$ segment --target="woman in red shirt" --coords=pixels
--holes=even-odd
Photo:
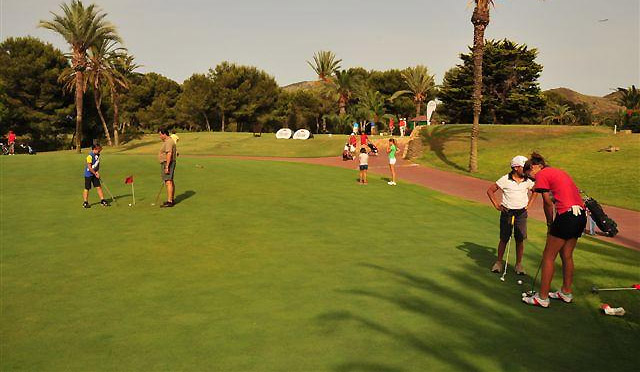
[[[543,254],[541,265],[541,281],[539,294],[529,297],[521,298],[525,303],[537,306],[548,307],[550,298],[561,300],[567,303],[572,301],[572,285],[574,269],[574,264],[572,255],[578,239],[582,234],[586,225],[586,218],[585,207],[577,187],[569,175],[561,169],[549,167],[542,156],[534,152],[524,166],[525,173],[531,178],[535,180],[534,191],[542,194],[548,229],[546,244]],[[559,252],[563,270],[563,284],[560,290],[553,292],[549,292],[554,271],[554,262]],[[554,203],[555,204],[556,214],[554,218]]]

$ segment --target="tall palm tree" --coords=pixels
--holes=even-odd
[[[357,91],[358,102],[356,106],[357,112],[361,114],[363,119],[369,120],[373,120],[374,123],[379,123],[381,118],[386,115],[385,103],[385,99],[381,92],[370,89],[364,88]]]
[[[469,164],[469,171],[473,173],[478,171],[477,156],[477,146],[479,134],[479,120],[481,112],[482,92],[482,67],[484,48],[484,36],[485,30],[490,21],[490,8],[494,2],[493,0],[474,0],[475,6],[471,20],[474,27],[473,61],[474,65],[473,113],[473,122],[471,134]]]
[[[330,78],[336,71],[340,69],[340,64],[342,61],[341,59],[337,59],[334,53],[330,51],[320,51],[315,53],[313,57],[314,63],[307,61],[307,62],[315,72],[318,76],[319,81],[328,82]]]
[[[420,115],[422,103],[435,95],[435,84],[433,75],[429,75],[427,67],[419,65],[413,68],[406,68],[401,74],[406,84],[409,89],[396,92],[390,97],[391,101],[405,94],[412,94],[414,102],[416,106],[416,116]]]
[[[87,50],[99,40],[104,39],[120,40],[113,25],[105,20],[107,14],[103,12],[94,4],[85,7],[81,0],[72,0],[69,5],[63,3],[61,7],[63,14],[59,15],[52,12],[53,20],[49,21],[41,20],[38,26],[56,32],[61,35],[70,46],[72,51],[71,56],[71,65],[75,73],[74,77],[75,83],[76,125],[76,133],[75,140],[77,153],[81,151],[83,108],[83,97],[86,85],[84,74],[88,64]]]
[[[115,145],[119,147],[119,133],[124,130],[119,121],[119,98],[120,94],[128,91],[130,84],[130,78],[140,74],[134,71],[142,66],[134,63],[134,57],[126,53],[117,53],[113,58],[113,73],[115,78],[111,80],[109,86],[114,115],[113,116],[113,129]]]
[[[101,108],[102,100],[102,89],[104,85],[112,86],[116,84],[120,85],[123,84],[119,74],[114,65],[118,54],[126,52],[125,48],[119,47],[116,41],[108,39],[101,39],[89,48],[88,53],[88,67],[86,71],[86,76],[88,83],[93,87],[94,102],[104,130],[108,145],[112,146],[111,137]]]
[[[356,83],[354,75],[348,70],[335,70],[335,76],[330,79],[331,84],[333,90],[337,93],[338,97],[339,115],[346,115],[346,108],[349,101],[352,98]]]

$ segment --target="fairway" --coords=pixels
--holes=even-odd
[[[494,260],[498,236],[498,215],[494,209],[405,183],[390,188],[378,175],[370,174],[370,185],[357,185],[357,171],[294,163],[180,156],[176,170],[177,204],[172,210],[150,206],[161,184],[155,156],[104,153],[100,172],[119,202],[108,208],[100,207],[94,190],[90,192],[91,209],[81,209],[83,155],[61,152],[0,158],[1,186],[1,370],[58,371],[146,370],[237,371],[421,371],[444,370],[479,371],[633,370],[640,363],[636,350],[640,342],[640,294],[635,291],[590,294],[590,287],[626,286],[638,281],[639,252],[583,237],[576,248],[575,303],[554,303],[547,309],[529,307],[520,302],[520,293],[529,287],[517,285],[511,270],[503,284],[489,269]],[[546,225],[531,219],[524,267],[534,275],[543,248]],[[604,316],[597,310],[601,302],[624,307],[628,314],[621,318]],[[134,174],[137,205],[130,208],[130,189],[122,180]],[[561,283],[557,269],[553,288]]]

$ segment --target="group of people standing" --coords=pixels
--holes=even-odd
[[[370,142],[366,133],[362,132],[360,135],[360,148],[358,156],[359,166],[359,184],[368,184],[367,175],[369,164],[369,155],[377,155],[378,151],[376,146],[371,142]],[[396,154],[398,149],[397,142],[394,138],[390,138],[386,150],[389,161],[389,166],[391,174],[391,178],[388,184],[393,186],[397,185],[396,180],[396,172],[395,168],[396,160]],[[357,144],[355,133],[352,133],[347,144],[345,146],[343,153],[343,160],[348,160],[346,153],[355,151]]]
[[[492,204],[500,213],[500,237],[498,245],[497,259],[490,271],[500,272],[504,265],[503,257],[506,246],[512,234],[516,244],[516,259],[515,272],[520,275],[526,274],[522,264],[524,249],[524,241],[527,237],[527,212],[539,193],[543,198],[543,206],[548,228],[546,242],[542,257],[540,291],[534,295],[522,297],[523,302],[534,306],[549,307],[550,298],[569,303],[573,301],[572,288],[574,270],[573,251],[586,226],[586,209],[578,189],[571,177],[561,169],[550,167],[541,155],[533,152],[529,159],[520,155],[513,158],[510,163],[511,171],[499,179],[487,189],[487,194]],[[561,256],[563,273],[563,283],[559,290],[551,291],[551,283],[554,271],[554,262],[559,253]],[[502,192],[502,202],[498,203],[494,194],[499,188]]]
[[[166,186],[167,194],[167,201],[160,206],[162,207],[173,207],[175,202],[175,190],[174,175],[176,166],[177,150],[176,144],[179,138],[175,132],[171,134],[167,129],[159,129],[158,132],[162,144],[157,156],[161,171],[161,178],[163,183],[163,187]],[[100,166],[100,159],[102,148],[101,144],[95,143],[92,148],[86,159],[84,173],[83,208],[91,208],[88,198],[89,196],[89,190],[94,186],[100,199],[100,205],[105,207],[109,206],[108,202],[105,200],[101,183],[101,177],[99,172]]]

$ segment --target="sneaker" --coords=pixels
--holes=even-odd
[[[522,266],[522,264],[516,264],[515,269],[516,274],[519,275],[526,275],[526,273]]]
[[[392,185],[395,183],[392,181],[388,181],[388,183],[387,181],[388,185]]]
[[[161,208],[173,207],[174,205],[174,203],[169,201],[166,202],[161,205]]]
[[[565,303],[569,303],[573,301],[573,297],[571,293],[565,293],[560,290],[559,290],[555,292],[549,292],[549,298],[561,300],[565,302]]]
[[[503,262],[499,260],[495,262],[491,269],[492,272],[497,273],[501,272],[501,271],[503,267]]]
[[[84,207],[82,208],[91,208],[91,206],[88,202],[84,201],[82,206]]]
[[[549,307],[549,303],[550,303],[549,299],[544,300],[540,298],[538,294],[534,294],[536,295],[530,297],[528,296],[522,297],[522,301],[527,304],[535,306],[539,306],[545,308]]]
[[[102,199],[100,203],[103,207],[107,207],[110,206],[107,201],[103,199],[103,201]]]

